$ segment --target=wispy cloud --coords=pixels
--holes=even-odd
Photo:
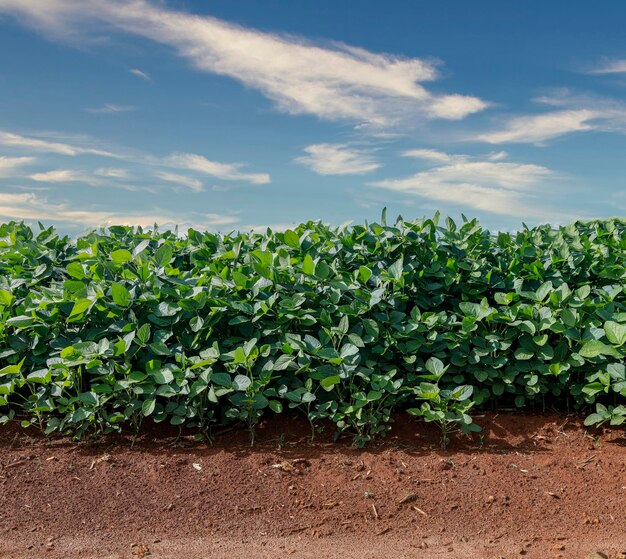
[[[129,70],[130,73],[146,81],[151,82],[153,81],[151,77],[146,73],[136,68],[134,68]]]
[[[155,176],[160,179],[166,181],[178,184],[190,189],[196,192],[200,192],[204,190],[202,182],[198,179],[193,178],[188,176],[178,174],[166,172],[157,172]]]
[[[494,144],[515,143],[530,143],[540,145],[549,140],[569,134],[592,131],[626,133],[626,103],[620,100],[586,93],[577,93],[567,88],[551,89],[545,94],[532,99],[536,104],[551,107],[550,111],[538,114],[510,117],[490,131],[476,135],[473,139]]]
[[[438,159],[434,159],[431,152],[422,154],[430,157],[429,161],[433,166],[408,177],[396,179],[388,179],[371,183],[372,186],[422,197],[428,199],[497,214],[523,216],[548,216],[548,211],[528,204],[527,197],[537,187],[554,174],[548,168],[538,165],[496,161],[460,155],[446,154],[448,158],[444,160],[443,152],[438,152]]]
[[[33,3],[22,0],[0,0],[0,12],[14,14],[33,27],[61,39],[91,33],[103,24],[141,36],[171,47],[198,70],[231,77],[259,91],[273,101],[280,111],[296,114],[312,114],[324,119],[369,122],[377,126],[386,126],[419,118],[459,119],[486,108],[488,103],[474,96],[431,93],[421,84],[439,78],[435,61],[376,53],[341,43],[316,43],[303,38],[259,31],[232,24],[212,17],[193,15],[165,8],[162,4],[140,0],[108,2],[97,0],[53,0],[43,3]]]
[[[413,149],[402,152],[402,156],[416,158],[428,161],[443,163],[449,162],[458,157],[464,158],[467,156],[455,156],[438,150],[430,149]]]
[[[245,163],[227,163],[210,160],[202,155],[186,153],[175,153],[163,158],[129,149],[118,149],[114,152],[100,148],[92,138],[75,138],[73,143],[58,141],[59,134],[51,133],[26,136],[6,131],[0,131],[0,146],[4,146],[20,153],[33,152],[55,154],[72,157],[84,155],[93,155],[109,158],[115,158],[133,166],[139,174],[154,176],[156,174],[163,180],[177,183],[197,191],[203,189],[201,181],[197,178],[182,175],[170,171],[183,169],[227,181],[241,181],[253,184],[267,184],[271,182],[269,173],[253,173],[245,172]],[[97,177],[112,179],[127,180],[130,176],[127,169],[102,167],[94,170],[84,171],[61,169],[35,173],[29,177],[33,180],[52,182],[82,182],[94,185],[106,183]],[[5,158],[3,165],[7,170],[10,165],[16,168],[18,162],[32,162],[32,158]],[[136,188],[126,184],[127,188]]]
[[[597,126],[592,122],[602,116],[601,112],[585,109],[578,110],[564,110],[534,115],[522,116],[513,118],[504,123],[504,126],[500,129],[478,135],[475,139],[493,144],[514,143],[540,143],[569,133],[593,130]]]
[[[375,160],[370,151],[354,148],[347,144],[340,144],[322,143],[320,144],[313,144],[304,148],[305,155],[295,158],[296,162],[305,166],[317,173],[323,175],[362,175],[376,170],[382,166]]]
[[[626,59],[616,59],[612,60],[608,60],[596,67],[586,73],[593,74],[597,74],[601,75],[606,74],[626,74]]]
[[[129,170],[121,168],[99,168],[94,171],[94,174],[105,178],[122,179],[126,179],[130,178]]]
[[[137,107],[130,105],[104,104],[103,106],[94,108],[90,108],[84,109],[88,112],[96,114],[113,114],[129,112],[136,111]]]
[[[29,157],[10,157],[0,156],[0,178],[13,176],[16,172],[20,172],[21,168],[33,162],[35,158]]]
[[[117,169],[108,170],[106,169],[99,169],[95,171],[88,170],[66,169],[53,169],[53,170],[38,172],[23,177],[39,183],[46,183],[50,185],[66,185],[72,183],[88,185],[94,187],[117,188],[130,191],[144,191],[154,193],[156,192],[153,187],[140,184],[134,184],[123,181],[129,177],[114,172],[121,170]],[[114,173],[102,174],[102,171],[113,171]]]
[[[178,224],[183,227],[188,226],[200,229],[216,230],[225,227],[231,229],[240,219],[236,216],[224,214],[194,212],[185,214],[170,212],[157,208],[135,212],[129,211],[125,212],[109,211],[91,208],[75,208],[66,202],[52,201],[33,193],[0,193],[0,218],[7,219],[42,220],[60,222],[91,227],[114,225],[139,225],[145,227],[149,227],[155,224],[172,227]]]
[[[4,146],[10,148],[26,150],[30,152],[49,153],[54,153],[68,156],[85,155],[96,155],[104,157],[117,157],[114,153],[85,143],[85,145],[77,145],[59,141],[44,136],[40,137],[36,136],[27,136],[5,131],[0,131],[0,146]]]
[[[208,175],[225,180],[240,180],[255,184],[268,184],[271,180],[270,175],[266,173],[247,173],[240,171],[244,164],[240,163],[223,163],[209,160],[203,156],[189,153],[181,153],[177,154],[173,154],[165,159],[163,163],[170,167],[185,169]]]
[[[69,169],[56,169],[48,171],[36,173],[29,175],[30,179],[38,182],[55,183],[61,183],[76,182],[94,185],[101,184],[101,179],[96,179],[91,175],[80,171]]]

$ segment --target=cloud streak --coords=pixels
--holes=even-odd
[[[607,61],[603,64],[595,68],[587,73],[594,74],[602,75],[613,74],[626,74],[626,59],[619,59]]]
[[[270,175],[266,173],[248,173],[240,171],[244,164],[240,163],[223,163],[210,160],[200,155],[189,153],[177,153],[168,157],[162,162],[167,166],[194,171],[198,173],[212,176],[224,180],[239,180],[255,184],[267,184],[271,182]]]
[[[269,173],[252,173],[244,171],[245,163],[229,163],[214,161],[198,154],[184,153],[174,153],[164,158],[123,149],[115,152],[91,146],[94,141],[88,138],[82,139],[83,144],[61,142],[35,136],[26,136],[6,131],[0,131],[0,145],[18,152],[35,152],[73,157],[87,155],[118,159],[143,170],[143,174],[157,175],[162,180],[179,184],[196,191],[203,190],[200,179],[170,172],[183,169],[202,175],[207,175],[226,181],[241,181],[253,184],[267,184],[271,182]],[[28,178],[42,182],[82,182],[93,185],[104,184],[98,177],[113,179],[129,179],[128,169],[103,167],[90,171],[81,171],[66,169],[58,169],[33,174]],[[17,170],[20,161],[24,164],[32,162],[32,158],[5,158],[5,162],[0,164],[0,177],[4,166],[6,174],[10,166]]]
[[[56,221],[90,227],[114,225],[139,225],[145,227],[149,227],[155,224],[172,227],[176,225],[193,227],[199,229],[205,229],[216,230],[224,227],[229,228],[238,222],[239,218],[235,216],[211,213],[207,214],[196,212],[189,213],[184,215],[165,211],[158,208],[152,210],[136,212],[121,212],[101,210],[90,208],[74,208],[65,202],[52,201],[32,193],[0,193],[0,217],[7,219],[42,220]]]
[[[543,145],[546,141],[569,134],[594,131],[603,132],[626,133],[626,103],[609,97],[586,94],[578,94],[566,88],[551,90],[548,94],[532,99],[536,103],[553,109],[543,113],[510,117],[501,122],[499,126],[490,131],[476,135],[472,139],[493,144],[524,143]]]
[[[390,179],[370,183],[372,186],[467,208],[503,215],[544,217],[550,215],[545,210],[528,205],[526,199],[542,182],[553,175],[552,171],[542,166],[499,161],[490,159],[475,159],[468,156],[446,154],[432,150],[412,150],[424,152],[419,155],[432,163],[432,167],[404,178]],[[438,158],[432,157],[435,152]]]
[[[586,109],[565,110],[533,115],[516,117],[507,121],[501,129],[477,135],[475,139],[481,141],[493,144],[516,143],[539,143],[570,133],[593,130],[597,128],[594,121],[602,116],[602,112]]]
[[[31,174],[28,178],[37,182],[54,183],[64,183],[75,182],[93,185],[103,184],[102,179],[98,179],[87,173],[70,169],[56,169],[53,170]]]
[[[130,73],[144,80],[149,82],[153,82],[152,78],[146,73],[136,68],[134,68],[129,70]]]
[[[14,176],[15,174],[20,172],[21,168],[33,162],[35,159],[31,157],[12,157],[0,156],[0,178]]]
[[[116,114],[136,111],[137,107],[130,105],[125,105],[109,104],[107,103],[100,107],[93,108],[89,108],[85,109],[87,112],[95,114]]]
[[[165,172],[158,172],[155,176],[160,179],[169,182],[175,183],[190,189],[195,192],[200,192],[204,190],[203,184],[200,180],[187,176],[173,173]]]
[[[310,145],[304,148],[305,155],[295,158],[296,162],[307,167],[318,174],[323,175],[361,175],[369,173],[381,167],[380,163],[377,162],[369,151],[353,148],[346,144],[319,143]]]
[[[198,16],[164,8],[161,4],[139,0],[51,0],[37,4],[24,0],[0,0],[0,13],[13,14],[32,27],[59,38],[96,33],[101,27],[112,28],[147,38],[170,47],[200,71],[227,76],[259,91],[271,100],[280,111],[292,114],[312,114],[324,119],[367,122],[376,127],[389,126],[419,118],[461,119],[486,108],[488,103],[477,97],[459,94],[439,94],[428,91],[422,84],[439,78],[435,62],[418,58],[405,58],[389,54],[380,54],[340,43],[319,44],[299,37],[263,32],[233,24],[209,16]]]
[[[26,150],[30,152],[53,153],[69,156],[84,155],[95,155],[103,157],[117,157],[112,152],[94,147],[84,145],[80,146],[39,137],[27,136],[22,135],[0,130],[0,146]]]

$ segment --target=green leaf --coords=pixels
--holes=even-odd
[[[219,386],[226,387],[230,387],[232,383],[231,376],[227,373],[213,373],[210,379],[213,383]]]
[[[236,390],[241,391],[245,391],[250,385],[251,387],[252,382],[248,376],[242,375],[236,375],[233,381],[233,385]]]
[[[364,284],[368,282],[372,275],[372,270],[366,266],[360,266],[358,273],[359,280]]]
[[[158,384],[169,384],[174,380],[174,376],[172,372],[166,369],[162,369],[159,371],[157,371],[152,374],[154,381]]]
[[[461,386],[457,388],[452,392],[451,397],[458,401],[464,401],[468,399],[472,396],[473,392],[473,386],[465,385],[466,386]]]
[[[68,318],[69,321],[76,320],[80,318],[84,314],[90,310],[94,303],[94,302],[89,299],[78,299],[74,304],[71,312]]]
[[[111,252],[110,257],[116,264],[121,264],[132,261],[132,255],[129,250],[123,249],[119,249]]]
[[[270,400],[269,402],[269,406],[271,410],[275,413],[282,413],[283,409],[283,407],[280,401],[276,400]]]
[[[284,233],[284,238],[285,244],[295,249],[299,249],[299,238],[297,234],[293,231],[288,228]]]
[[[553,289],[553,285],[551,281],[547,281],[541,285],[537,290],[535,294],[538,301],[543,301],[547,296]]]
[[[173,251],[171,246],[167,243],[160,246],[155,253],[154,257],[157,264],[161,267],[165,267],[171,260],[173,255]]]
[[[305,274],[310,275],[314,275],[315,273],[315,264],[312,257],[307,253],[304,258],[302,265],[302,270]]]
[[[626,324],[623,324],[612,321],[607,321],[604,325],[604,329],[607,339],[613,344],[620,346],[624,345],[626,342]]]
[[[335,376],[330,376],[325,378],[320,381],[320,385],[327,391],[328,391],[332,390],[335,385],[340,383],[342,378],[338,375],[333,375]]]
[[[154,412],[156,405],[156,400],[153,398],[151,398],[144,401],[142,405],[142,414],[145,416],[149,416]]]
[[[72,277],[76,279],[81,280],[85,278],[85,274],[84,270],[83,265],[78,262],[72,262],[67,265],[66,270],[68,274]]]
[[[141,344],[145,345],[149,342],[151,333],[150,324],[146,323],[141,326],[141,327],[137,329],[136,337],[141,343]]]
[[[402,276],[403,273],[404,261],[402,257],[394,262],[389,268],[388,272],[390,277],[398,281]]]
[[[622,355],[612,346],[610,346],[598,340],[591,340],[586,342],[578,352],[583,358],[594,358],[600,356],[610,356],[619,358]]]
[[[130,305],[131,299],[131,295],[129,291],[121,284],[117,283],[113,283],[111,287],[111,292],[113,300],[115,304],[122,307],[126,307]]]
[[[0,305],[7,306],[9,306],[13,300],[13,296],[9,291],[2,289],[0,289]]]
[[[435,357],[431,357],[426,362],[425,366],[428,371],[434,375],[439,376],[445,372],[446,368],[441,360]]]

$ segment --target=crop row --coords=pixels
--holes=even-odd
[[[263,414],[294,410],[306,415],[313,429],[320,420],[330,420],[361,444],[389,430],[392,411],[405,410],[441,426],[445,442],[450,428],[476,429],[468,412],[473,405],[503,407],[549,406],[585,410],[598,403],[588,422],[624,422],[626,387],[626,222],[619,220],[580,222],[557,228],[546,226],[492,234],[473,220],[439,222],[439,218],[386,223],[384,214],[380,223],[333,228],[312,221],[284,232],[214,234],[189,230],[183,237],[173,232],[116,226],[71,239],[41,225],[39,232],[15,221],[0,227],[0,424],[19,417],[24,425],[37,424],[43,431],[95,435],[127,428],[138,431],[145,419],[192,427],[209,438],[215,424],[244,421],[252,431]]]

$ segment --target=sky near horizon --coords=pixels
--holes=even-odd
[[[283,229],[313,218],[336,225],[378,219],[382,208],[409,219],[431,215],[437,210],[455,217],[463,213],[494,229],[626,215],[626,2],[586,3],[499,0],[426,2],[419,0],[358,1],[250,0],[0,0],[0,221],[21,220],[53,224],[71,233],[106,224],[174,224],[212,230]]]

